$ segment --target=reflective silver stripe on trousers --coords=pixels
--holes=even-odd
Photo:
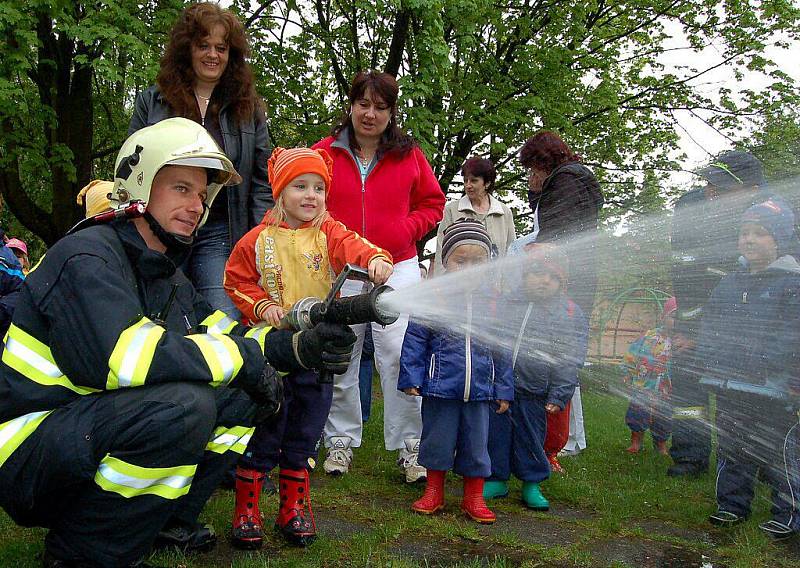
[[[123,474],[117,471],[107,464],[101,463],[98,469],[98,473],[111,482],[120,485],[135,489],[142,489],[158,485],[164,485],[176,489],[181,489],[190,485],[194,477],[180,476],[177,475],[154,479],[144,479]]]
[[[29,364],[44,374],[53,378],[58,378],[64,375],[62,371],[52,362],[46,359],[14,338],[8,337],[5,348],[11,353]]]
[[[120,388],[131,386],[134,374],[146,339],[150,331],[158,326],[154,323],[150,322],[145,322],[135,333],[135,334],[126,350],[121,363],[118,375],[118,384]]]

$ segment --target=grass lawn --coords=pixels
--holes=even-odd
[[[226,538],[233,507],[232,492],[218,491],[203,512],[204,521],[212,523],[221,537],[217,548],[210,554],[185,557],[161,552],[150,559],[155,565],[195,567],[229,566],[237,568],[311,566],[463,566],[556,566],[705,567],[800,567],[800,542],[772,544],[756,527],[769,516],[769,498],[763,487],[757,492],[752,519],[729,532],[715,530],[705,521],[714,508],[714,474],[695,480],[670,479],[664,474],[671,460],[656,454],[650,445],[638,456],[625,453],[630,433],[622,422],[627,402],[609,393],[605,381],[616,381],[614,373],[598,369],[583,378],[583,398],[589,448],[579,456],[562,460],[567,475],[551,477],[542,487],[553,507],[549,513],[530,512],[519,503],[519,482],[513,482],[510,497],[489,503],[499,517],[496,525],[482,526],[465,519],[459,512],[460,478],[448,476],[448,508],[440,515],[425,517],[410,512],[410,503],[422,493],[422,486],[406,485],[394,463],[396,455],[382,450],[381,408],[378,400],[366,428],[363,447],[357,451],[350,475],[332,479],[320,473],[314,474],[312,494],[320,537],[308,550],[286,547],[272,531],[260,552],[242,552],[231,549]],[[38,567],[44,530],[18,528],[0,511],[0,566]],[[270,520],[277,509],[277,496],[263,497],[262,510]]]

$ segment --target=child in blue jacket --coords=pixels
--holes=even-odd
[[[546,511],[550,505],[538,486],[550,476],[550,466],[544,447],[548,414],[561,412],[572,397],[577,383],[577,373],[585,352],[582,348],[585,320],[580,308],[575,305],[571,308],[564,292],[567,275],[566,257],[551,244],[534,246],[528,253],[530,259],[517,292],[506,304],[506,320],[515,332],[512,360],[514,383],[514,406],[504,415],[491,417],[489,442],[492,472],[484,488],[484,497],[503,497],[508,495],[508,479],[512,473],[523,481],[522,502],[531,509]],[[570,315],[571,309],[579,311]]]
[[[759,525],[761,530],[775,540],[791,537],[800,530],[800,455],[797,448],[800,429],[798,423],[800,343],[800,264],[789,254],[794,238],[794,214],[783,202],[771,199],[748,208],[743,217],[738,244],[744,268],[723,278],[714,290],[704,312],[698,348],[702,377],[700,383],[716,387],[718,447],[716,495],[718,510],[708,518],[712,524],[730,526],[748,518],[757,472],[772,488],[772,519]]]
[[[513,395],[512,377],[507,355],[480,344],[469,333],[465,335],[442,329],[432,329],[421,325],[412,319],[409,323],[401,353],[398,389],[409,395],[422,396],[422,431],[418,461],[427,469],[427,485],[423,496],[412,504],[412,510],[422,514],[432,514],[444,507],[444,481],[447,470],[452,470],[463,477],[464,490],[461,508],[471,518],[480,523],[493,523],[497,517],[486,507],[483,495],[484,479],[491,471],[488,447],[490,414],[506,412]],[[487,262],[493,243],[481,222],[464,218],[454,223],[444,231],[442,249],[443,266],[448,273]],[[467,296],[464,307],[468,321],[479,306]]]

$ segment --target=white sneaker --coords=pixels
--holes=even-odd
[[[346,474],[349,470],[353,455],[352,449],[350,447],[352,439],[346,436],[339,437],[335,436],[330,439],[331,446],[328,449],[328,454],[323,466],[325,473],[332,475],[341,475]]]
[[[405,448],[399,450],[399,456],[397,462],[398,466],[404,471],[407,484],[426,480],[427,476],[426,468],[418,464],[419,448],[420,439],[404,439]]]

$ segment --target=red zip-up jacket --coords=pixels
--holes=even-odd
[[[391,153],[380,158],[368,174],[363,187],[359,168],[348,147],[349,136],[346,129],[338,138],[328,137],[314,145],[313,149],[324,148],[334,160],[332,184],[327,197],[327,209],[334,218],[391,254],[395,263],[414,257],[416,253],[416,243],[442,219],[445,202],[445,197],[423,152],[416,146],[402,157]]]

